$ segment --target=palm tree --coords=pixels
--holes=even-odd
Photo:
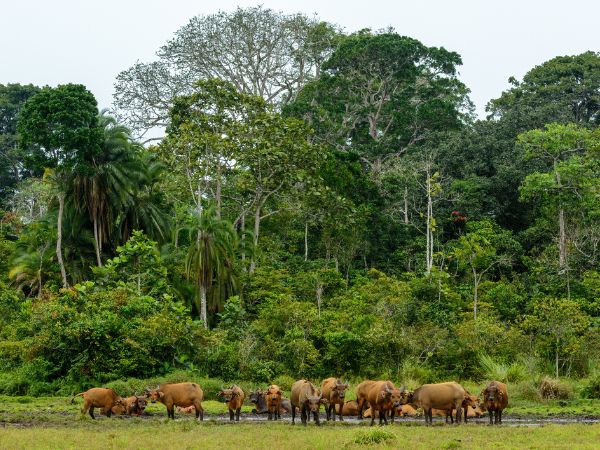
[[[127,241],[133,229],[141,229],[150,237],[159,242],[165,242],[169,236],[168,232],[170,221],[169,216],[165,211],[163,193],[156,187],[164,176],[165,167],[161,162],[157,161],[155,155],[140,148],[137,157],[140,170],[136,172],[137,179],[135,183],[135,187],[124,206],[119,224],[121,242]]]
[[[225,283],[234,283],[233,260],[237,243],[237,235],[231,223],[223,219],[218,218],[213,208],[209,208],[197,213],[194,218],[194,224],[190,229],[190,245],[186,260],[186,273],[188,277],[194,279],[197,289],[196,306],[206,329],[208,327],[207,312],[207,296],[214,287],[219,288]]]
[[[137,187],[136,185],[143,176],[143,166],[137,154],[139,149],[136,143],[132,139],[130,130],[102,111],[98,118],[99,125],[103,132],[102,152],[88,161],[90,169],[87,173],[75,175],[72,185],[73,200],[76,208],[80,213],[87,213],[92,225],[97,264],[102,267],[102,247],[108,243],[114,228],[116,219],[122,210],[135,203],[133,194]]]

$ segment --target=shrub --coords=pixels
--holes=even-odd
[[[596,399],[600,399],[600,373],[593,376],[585,383],[581,392],[582,397],[587,398]]]
[[[368,445],[379,444],[383,442],[391,441],[396,439],[396,435],[388,430],[381,428],[377,428],[364,431],[362,430],[355,433],[354,443],[361,445]]]
[[[296,380],[296,379],[288,375],[280,375],[273,380],[272,384],[275,384],[279,386],[282,390],[287,391],[291,391],[292,386]]]
[[[539,396],[543,399],[547,400],[551,399],[555,399],[564,400],[572,398],[573,394],[572,388],[567,384],[559,380],[548,377],[544,377],[541,382],[539,388]]]

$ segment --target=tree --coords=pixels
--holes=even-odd
[[[531,69],[524,77],[522,83],[511,77],[508,81],[513,85],[510,89],[502,93],[501,97],[490,102],[487,109],[491,117],[520,122],[530,129],[542,126],[547,123],[556,122],[564,124],[572,122],[585,126],[592,126],[600,124],[600,53],[589,51],[578,55],[568,56],[559,56]]]
[[[18,146],[17,118],[20,111],[26,100],[39,91],[38,87],[31,85],[10,84],[4,85],[0,84],[0,202],[6,199],[12,189],[14,189],[17,183],[29,175],[25,170],[24,163],[24,155],[22,149]]]
[[[324,64],[321,77],[305,87],[295,102],[285,109],[288,113],[305,118],[316,131],[315,138],[341,150],[358,152],[367,171],[376,179],[380,176],[386,161],[405,152],[407,148],[421,142],[431,130],[457,128],[461,126],[464,110],[468,108],[467,90],[456,76],[456,67],[461,64],[460,55],[441,48],[427,47],[417,40],[398,35],[391,30],[375,35],[368,30],[362,30],[343,39],[331,56]]]
[[[456,260],[458,265],[470,271],[472,275],[473,285],[473,309],[474,319],[477,320],[479,293],[479,287],[484,276],[493,269],[503,265],[510,265],[518,249],[518,243],[512,239],[510,232],[496,229],[491,221],[482,221],[480,222],[472,222],[467,224],[467,232],[459,238],[451,253],[451,258]]]
[[[129,130],[103,111],[98,118],[99,126],[102,131],[102,151],[84,162],[89,168],[83,173],[78,173],[73,177],[71,192],[77,210],[81,213],[86,213],[92,223],[97,265],[102,267],[102,250],[104,245],[108,243],[115,227],[115,222],[123,209],[128,205],[133,203],[133,192],[142,181],[144,167],[138,155],[141,151],[132,140]]]
[[[533,130],[519,135],[518,142],[523,146],[527,159],[540,159],[551,169],[547,172],[536,172],[526,177],[520,189],[522,199],[535,199],[541,207],[555,216],[556,226],[558,230],[558,273],[566,277],[567,293],[570,297],[568,242],[570,215],[574,215],[584,204],[585,193],[591,188],[591,173],[584,163],[581,157],[588,149],[600,147],[600,140],[590,131],[573,124],[564,125],[558,124],[549,124],[542,130]]]
[[[590,324],[590,318],[581,309],[577,302],[572,300],[555,298],[542,298],[533,303],[533,313],[525,318],[523,325],[524,330],[534,333],[542,341],[546,338],[545,344],[554,355],[555,377],[559,378],[561,355],[563,361],[562,368],[581,345],[583,334]]]
[[[230,223],[216,216],[214,209],[209,208],[199,212],[195,217],[195,222],[189,230],[191,243],[188,252],[185,265],[187,275],[196,282],[197,290],[197,298],[196,307],[205,328],[208,328],[207,301],[207,296],[210,290],[217,286],[234,282],[233,263],[237,238],[234,228]]]
[[[118,75],[115,85],[114,103],[121,117],[135,130],[142,135],[154,128],[168,125],[168,111],[175,97],[190,94],[197,80],[218,78],[233,84],[238,91],[264,98],[268,103],[277,104],[290,101],[304,84],[318,74],[320,65],[334,45],[337,32],[334,27],[299,13],[289,15],[260,7],[238,8],[232,13],[220,12],[211,15],[194,17],[183,27],[157,52],[158,60],[149,64],[139,63]]]
[[[51,88],[45,88],[30,98],[24,105],[20,114],[17,129],[21,136],[21,144],[31,160],[32,166],[38,170],[48,167],[58,204],[57,237],[56,252],[64,287],[68,286],[67,277],[62,252],[62,226],[66,189],[73,174],[89,172],[89,165],[85,163],[100,153],[102,136],[97,119],[98,113],[96,99],[84,86],[69,84]]]

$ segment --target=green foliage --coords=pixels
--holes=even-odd
[[[396,440],[396,435],[386,429],[380,428],[381,429],[361,430],[355,433],[354,443],[361,445],[371,445],[385,443]]]

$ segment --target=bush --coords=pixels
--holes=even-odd
[[[581,396],[585,398],[596,399],[600,399],[600,374],[596,374],[596,375],[592,377],[585,383],[581,392]]]
[[[514,398],[524,400],[533,401],[535,402],[540,400],[540,397],[538,388],[538,384],[531,380],[527,380],[519,383],[513,386],[509,392],[509,401],[510,403],[510,398]]]
[[[388,430],[381,428],[377,428],[364,431],[362,430],[355,433],[354,443],[361,445],[368,445],[379,444],[383,442],[391,441],[396,439],[396,435]]]
[[[295,383],[296,379],[288,375],[280,375],[273,380],[272,384],[275,384],[279,386],[282,390],[287,391],[291,391],[291,386]]]
[[[565,400],[569,399],[573,397],[573,391],[571,387],[567,384],[559,380],[548,377],[544,377],[541,382],[539,388],[539,394],[540,398],[547,400],[554,399]]]

